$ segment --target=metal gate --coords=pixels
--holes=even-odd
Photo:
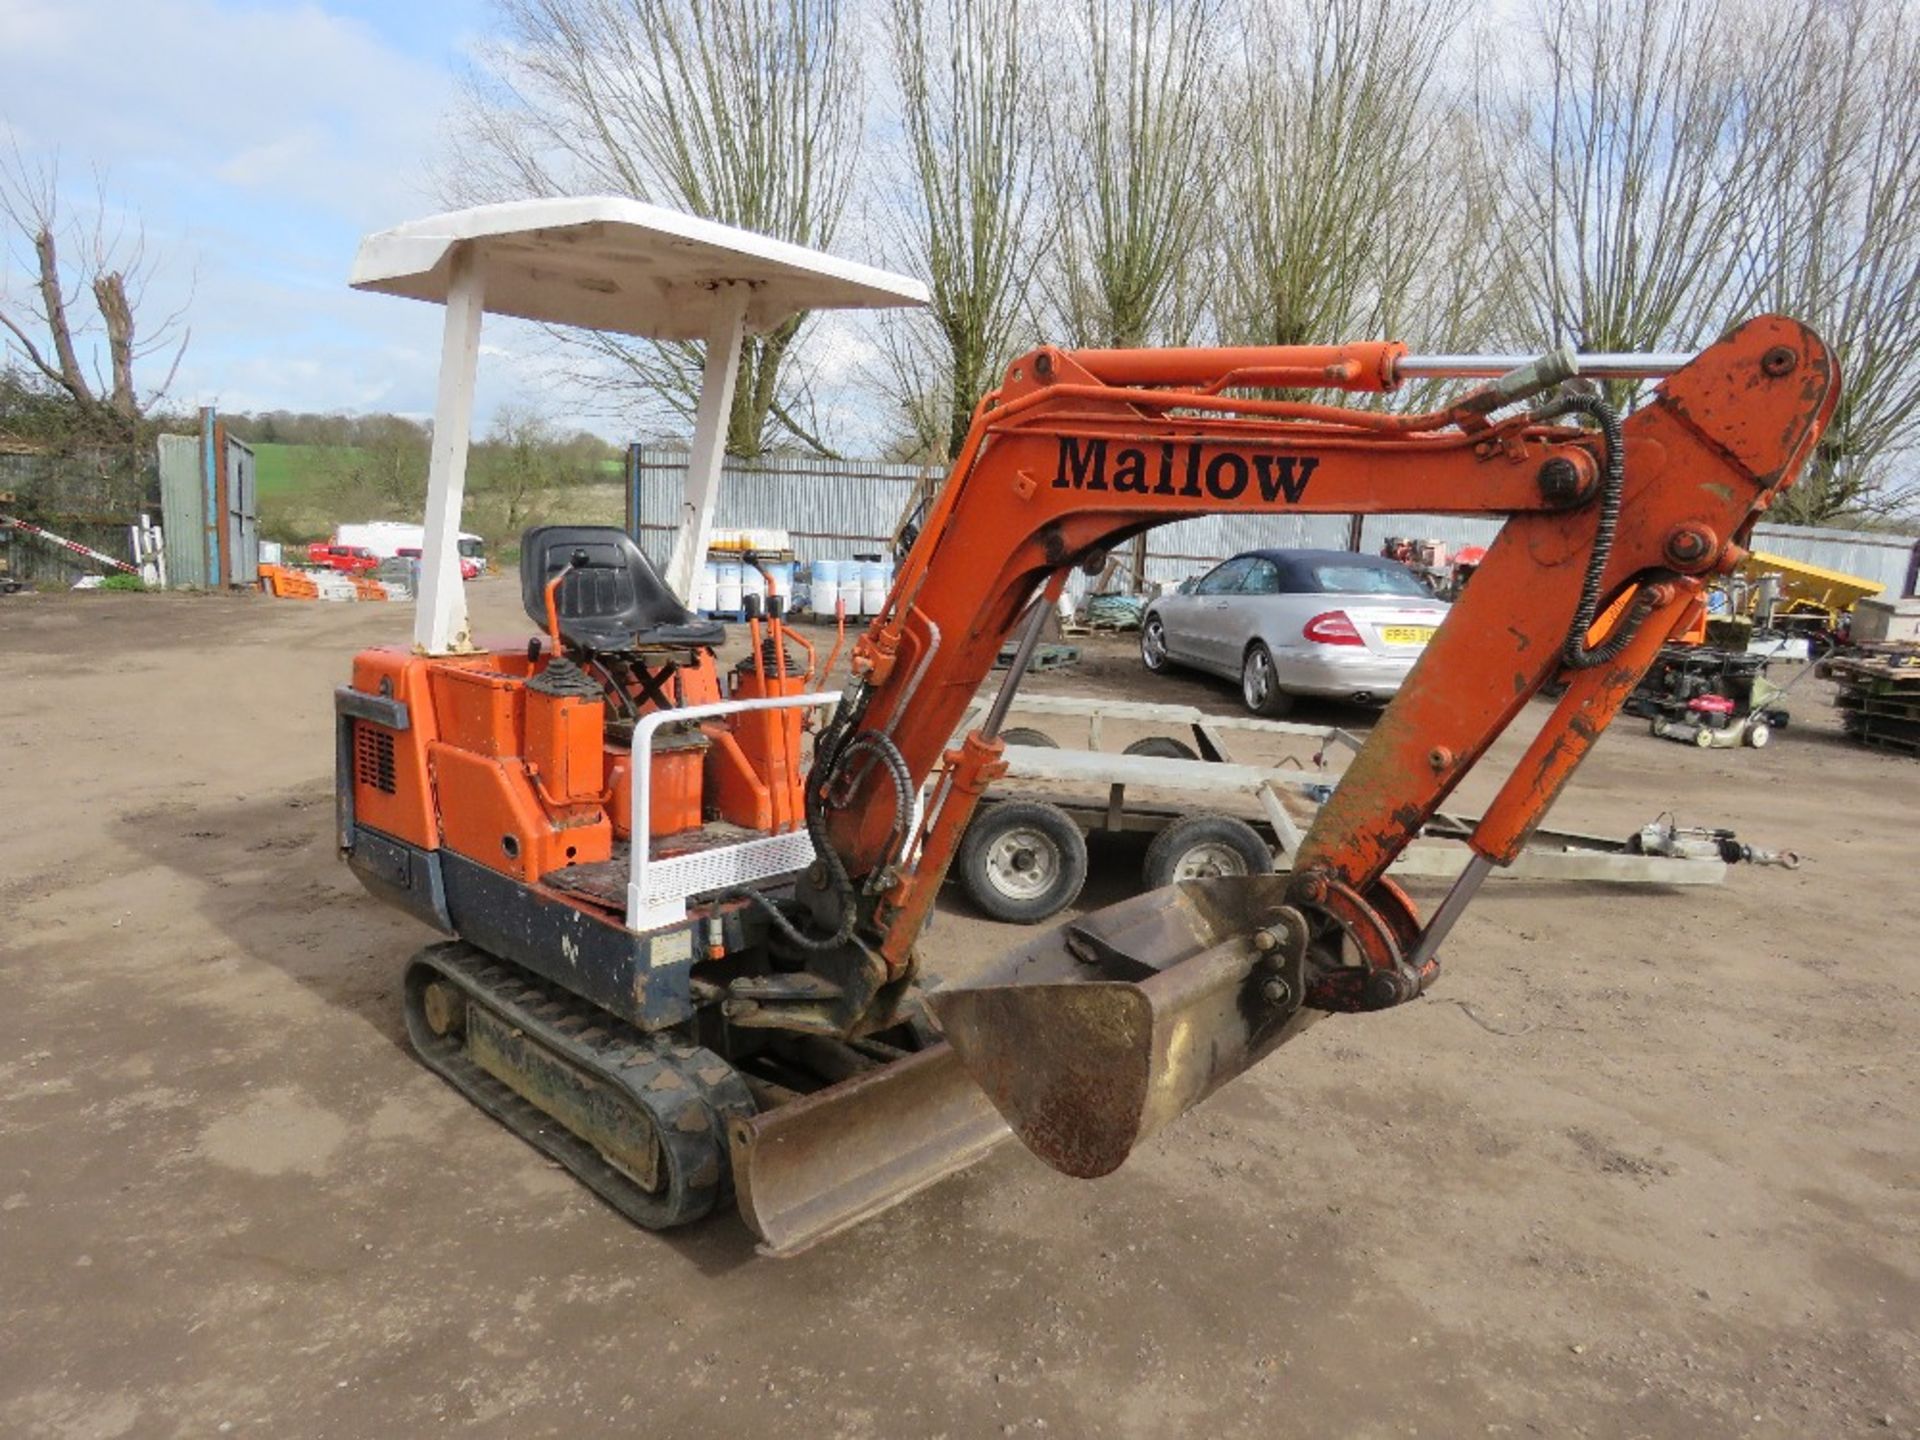
[[[254,454],[250,447],[230,436],[212,409],[203,410],[199,436],[161,435],[158,442],[169,583],[180,588],[216,588],[257,583],[259,561],[258,504]]]
[[[258,508],[255,478],[255,458],[252,449],[243,442],[227,437],[223,425],[217,427],[218,439],[224,442],[224,507],[228,516],[225,554],[228,558],[224,578],[228,585],[251,584],[257,579],[259,571]]]

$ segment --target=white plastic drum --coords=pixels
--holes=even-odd
[[[737,614],[742,608],[743,585],[742,576],[742,567],[738,561],[719,561],[714,566],[716,573],[715,610],[720,613]]]
[[[824,620],[834,620],[837,605],[842,593],[842,563],[836,560],[814,560],[810,567],[810,610],[813,615]]]
[[[717,607],[717,567],[712,561],[703,563],[694,581],[692,609],[703,615],[711,615]]]
[[[860,614],[864,617],[878,616],[884,607],[888,591],[891,587],[891,565],[883,561],[865,561],[860,563]]]

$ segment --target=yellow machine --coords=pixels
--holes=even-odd
[[[1884,589],[1878,582],[1763,551],[1754,551],[1749,554],[1738,572],[1745,581],[1743,603],[1735,605],[1738,612],[1759,620],[1759,611],[1767,605],[1767,590],[1773,590],[1772,622],[1809,623],[1832,631],[1859,600],[1874,597]]]

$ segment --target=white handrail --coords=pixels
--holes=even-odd
[[[631,862],[626,925],[632,930],[652,929],[673,920],[660,907],[649,905],[646,879],[651,860],[650,810],[652,746],[656,732],[667,724],[743,713],[836,705],[842,696],[836,691],[729,701],[649,712],[636,723],[631,743]],[[763,844],[767,836],[732,847],[718,847],[712,854]],[[677,907],[683,917],[684,905]]]

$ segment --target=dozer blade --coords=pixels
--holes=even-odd
[[[730,1120],[729,1133],[738,1206],[743,1219],[761,1240],[761,1253],[787,1257],[876,1215],[939,1180],[976,1162],[1011,1134],[947,1045],[940,1044],[775,1109]]]
[[[1284,913],[1286,875],[1193,880],[1145,894],[1055,928],[975,982],[930,993],[926,999],[953,1050],[1022,1142],[1045,1162],[1074,1177],[1093,1178],[1114,1171],[1138,1144],[1318,1019],[1321,1012],[1302,1008],[1304,936],[1291,962],[1278,963],[1270,929]]]

